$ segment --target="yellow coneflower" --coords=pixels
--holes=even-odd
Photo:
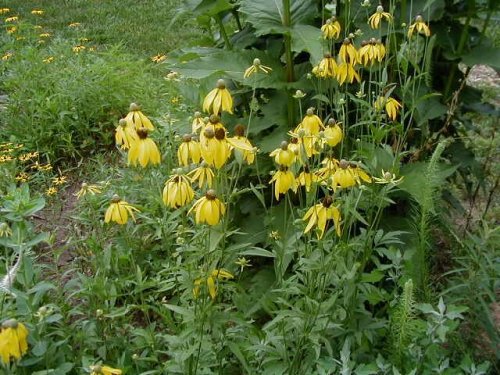
[[[189,213],[193,211],[195,212],[195,220],[197,224],[207,223],[209,225],[215,225],[219,223],[221,218],[225,213],[226,209],[224,204],[218,199],[215,190],[208,190],[204,196],[196,201],[192,208],[189,211]]]
[[[27,352],[28,346],[27,341],[28,331],[23,324],[14,319],[8,319],[2,323],[0,334],[0,357],[3,363],[8,364],[11,359],[18,360]]]
[[[62,185],[66,183],[67,181],[67,177],[65,176],[58,176],[60,177],[55,177],[52,179],[52,183],[56,186]]]
[[[177,153],[178,158],[180,166],[186,166],[190,164],[190,160],[193,163],[199,163],[201,159],[201,150],[200,143],[192,139],[192,135],[187,134],[183,136],[183,141],[179,147]]]
[[[233,113],[232,106],[233,108],[233,100],[229,91],[227,90],[225,81],[223,79],[219,79],[217,82],[216,88],[209,92],[205,98],[203,102],[203,111],[213,114],[218,115],[223,111],[225,111],[231,114]]]
[[[427,37],[429,37],[431,33],[430,29],[426,23],[424,21],[422,16],[421,15],[417,15],[415,19],[415,22],[409,26],[408,34],[408,38],[411,38],[415,32],[425,35]]]
[[[319,181],[320,181],[324,184],[328,183],[328,182],[331,178],[337,169],[339,165],[339,161],[331,156],[327,156],[321,163],[323,166],[316,171],[316,175],[318,176]]]
[[[171,208],[178,208],[186,205],[191,202],[194,198],[194,192],[191,186],[191,181],[189,177],[183,174],[179,168],[174,173],[166,182],[164,187],[162,196],[164,204]]]
[[[79,191],[74,194],[77,198],[77,199],[81,199],[84,196],[88,194],[93,195],[101,193],[101,189],[99,186],[83,182]]]
[[[369,23],[372,29],[378,29],[380,24],[381,20],[384,19],[388,22],[392,22],[393,18],[391,14],[387,12],[384,12],[384,10],[383,6],[379,5],[377,8],[375,13],[369,17],[368,23]]]
[[[344,188],[348,188],[357,185],[361,184],[361,180],[362,180],[370,184],[372,180],[370,176],[358,166],[356,164],[347,162],[347,161],[343,159],[339,162],[339,166],[336,170],[332,177],[331,186],[334,191],[339,187]]]
[[[120,119],[119,123],[115,130],[115,141],[117,145],[118,145],[123,149],[129,149],[131,144],[132,143],[138,141],[138,136],[134,126],[130,125],[125,119]]]
[[[342,62],[352,65],[354,65],[359,62],[359,57],[358,52],[352,43],[351,39],[349,38],[345,38],[339,51],[339,56]]]
[[[376,62],[381,62],[385,56],[386,52],[385,46],[381,42],[379,39],[378,41],[373,37],[370,41],[364,41],[361,43],[361,47],[359,51],[359,54],[361,62],[364,66],[368,66],[372,65]]]
[[[202,130],[205,124],[201,112],[198,112],[198,111],[194,113],[192,124],[192,133],[195,134],[199,133],[200,130]]]
[[[33,9],[31,12],[31,14],[36,15],[40,15],[44,14],[44,11],[39,9]]]
[[[205,184],[208,189],[212,188],[214,178],[215,176],[213,171],[204,160],[202,163],[198,167],[191,171],[187,174],[190,178],[193,183],[197,183],[199,188],[203,188]]]
[[[308,233],[315,225],[318,230],[316,232],[318,240],[322,238],[326,229],[326,225],[328,220],[333,220],[334,222],[336,233],[339,236],[341,236],[341,230],[340,225],[341,217],[339,209],[333,205],[333,200],[331,196],[325,196],[322,201],[322,202],[311,207],[306,213],[303,218],[304,221],[309,221],[303,233]]]
[[[284,141],[280,144],[280,148],[274,150],[270,153],[270,157],[274,157],[274,160],[276,164],[282,165],[287,167],[291,166],[294,161],[295,161],[296,156],[294,152],[290,149],[289,144],[288,142]]]
[[[94,366],[90,366],[91,374],[89,375],[122,375],[122,370],[110,367],[111,366],[101,365],[92,365]]]
[[[272,68],[262,65],[260,59],[256,58],[255,58],[252,65],[244,71],[244,78],[248,78],[252,75],[256,73],[261,72],[265,74],[268,74],[271,70],[272,72]]]
[[[290,150],[295,156],[295,161],[302,165],[306,162],[308,156],[307,153],[304,157],[305,147],[304,145],[303,147],[303,141],[304,141],[303,137],[299,139],[300,136],[303,132],[300,132],[301,134],[297,134],[292,132],[287,133],[291,136],[290,141],[288,144],[288,150]]]
[[[275,172],[270,182],[268,183],[273,184],[274,182],[274,191],[276,200],[280,200],[279,199],[280,194],[285,194],[288,190],[292,190],[293,192],[297,192],[297,183],[294,174],[290,171],[288,167],[284,165],[280,165],[279,170]]]
[[[69,24],[68,27],[70,27],[74,28],[82,25],[80,24],[82,23],[77,22],[73,22]]]
[[[110,205],[106,211],[105,216],[105,223],[108,223],[112,221],[118,224],[123,225],[127,223],[129,214],[133,221],[135,221],[134,211],[139,213],[139,210],[120,198],[116,193],[112,198]]]
[[[129,108],[129,112],[125,118],[126,121],[137,130],[143,128],[150,130],[155,130],[153,125],[147,116],[142,113],[140,106],[135,103],[131,103]]]
[[[306,135],[318,135],[320,131],[324,129],[324,126],[321,119],[314,113],[315,109],[311,107],[307,109],[306,114],[302,120],[302,121],[296,128],[294,132],[299,134],[300,130],[306,131]]]
[[[11,52],[6,52],[1,58],[2,61],[6,61],[10,59],[13,55],[13,53]]]
[[[387,98],[382,96],[379,96],[374,103],[374,107],[377,111],[381,111],[384,107],[388,117],[393,121],[395,121],[399,112],[399,111],[402,107],[402,105],[395,99],[391,97]]]
[[[155,165],[159,164],[161,160],[161,156],[158,148],[156,144],[152,139],[148,137],[148,130],[144,128],[141,128],[136,131],[139,138],[130,144],[130,149],[128,153],[128,165],[136,166],[138,163],[144,168],[149,164]]]
[[[337,64],[335,60],[331,55],[332,54],[327,53],[317,66],[313,67],[312,73],[316,76],[320,78],[335,78],[337,68]]]
[[[341,86],[344,82],[353,83],[355,79],[358,83],[362,80],[361,79],[358,73],[355,69],[354,66],[348,63],[342,63],[338,66],[337,71],[336,78]]]
[[[397,178],[395,174],[388,171],[384,171],[382,168],[381,178],[373,177],[374,182],[377,184],[389,184],[396,185],[400,183],[404,178],[404,175],[399,178]]]
[[[5,14],[11,11],[10,10],[9,8],[8,8],[0,8],[0,15]]]
[[[42,33],[38,35],[40,36],[38,37],[43,38],[48,38],[52,35],[49,33]]]
[[[231,154],[231,150],[229,144],[226,139],[226,130],[222,125],[218,126],[216,121],[212,118],[211,121],[211,125],[206,126],[203,132],[203,137],[200,137],[201,153],[202,157],[208,165],[213,166],[217,169],[220,169],[228,160]],[[213,115],[211,117],[219,117]]]
[[[249,165],[253,163],[255,159],[256,150],[254,147],[246,137],[245,134],[245,127],[240,124],[236,125],[234,131],[236,136],[227,138],[228,142],[234,151],[235,153],[235,157],[240,163],[244,161]]]
[[[215,269],[210,272],[209,277],[196,279],[194,283],[193,294],[194,298],[198,298],[200,293],[200,287],[205,283],[206,283],[209,294],[212,299],[215,299],[217,292],[217,281],[226,281],[234,278],[234,276],[229,272],[223,269]]]
[[[337,21],[336,17],[330,17],[332,18],[326,20],[326,22],[321,28],[322,34],[324,39],[335,39],[339,37],[340,35],[341,30],[341,26],[339,22]]]
[[[155,63],[159,63],[165,60],[166,60],[166,55],[160,54],[158,54],[156,55],[152,57],[151,56],[151,61]]]
[[[45,192],[46,195],[48,196],[52,196],[56,194],[57,194],[58,190],[57,188],[52,186],[52,187],[47,188]]]
[[[48,56],[50,57],[45,58],[42,60],[43,62],[48,64],[53,62],[56,59],[52,56]]]
[[[312,184],[318,182],[318,177],[310,171],[310,169],[308,165],[304,165],[303,169],[297,178],[297,182],[299,186],[304,186],[306,191],[306,192],[310,192]]]
[[[326,144],[331,147],[334,147],[341,142],[343,138],[343,134],[342,130],[340,126],[341,123],[337,122],[332,118],[328,120],[328,125],[323,132],[322,141],[323,145]]]
[[[11,26],[7,28],[7,32],[8,34],[12,34],[16,32],[17,31],[17,27],[15,26]]]
[[[7,23],[11,22],[15,22],[19,20],[19,17],[17,16],[11,16],[13,17],[9,17],[4,20]]]

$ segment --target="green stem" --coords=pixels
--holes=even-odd
[[[227,49],[232,50],[232,45],[227,34],[221,18],[220,14],[215,15],[215,19],[219,27],[220,32],[223,38]]]
[[[284,35],[285,54],[286,66],[286,82],[294,82],[294,73],[293,56],[291,44],[291,36],[288,30]],[[290,28],[291,24],[291,15],[290,0],[283,0],[283,7],[284,11],[283,18],[283,24],[286,28]],[[288,123],[289,127],[292,127],[294,123],[294,108],[295,104],[293,98],[288,91]]]

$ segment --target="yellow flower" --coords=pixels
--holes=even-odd
[[[174,173],[166,182],[164,187],[162,196],[164,204],[171,208],[178,208],[184,206],[192,201],[194,197],[194,192],[191,186],[191,181],[189,177],[182,174],[180,169],[174,171]]]
[[[58,191],[56,187],[52,187],[48,188],[45,192],[46,195],[49,196],[55,195]]]
[[[11,22],[19,21],[17,20],[19,19],[18,16],[11,16],[13,17],[9,17],[4,20],[6,23]]]
[[[402,107],[402,105],[395,99],[391,97],[387,98],[380,95],[374,103],[374,107],[377,111],[381,111],[384,106],[388,117],[393,121],[395,121],[399,112],[399,111]]]
[[[409,26],[408,34],[408,38],[411,38],[415,32],[416,31],[417,33],[425,35],[427,37],[429,37],[431,33],[429,28],[424,21],[421,15],[417,15],[413,24]]]
[[[297,183],[295,177],[288,167],[284,165],[280,165],[280,169],[276,172],[274,174],[269,184],[275,183],[274,191],[276,200],[279,200],[279,194],[285,194],[288,190],[292,190],[293,192],[297,192]]]
[[[51,63],[53,62],[55,58],[52,56],[50,56],[42,60],[45,63]]]
[[[361,180],[366,182],[371,183],[371,177],[364,171],[354,163],[350,163],[343,159],[339,162],[339,166],[334,173],[332,177],[331,186],[333,188],[334,192],[339,185],[342,188],[346,188],[361,184]]]
[[[27,351],[28,346],[27,341],[28,331],[24,325],[14,319],[10,319],[3,322],[1,326],[0,337],[0,356],[4,364],[8,364],[11,358],[18,361]]]
[[[216,169],[220,169],[227,161],[231,154],[231,150],[226,138],[226,130],[218,121],[218,116],[212,114],[210,124],[206,126],[200,139],[201,151],[201,156],[209,166],[215,166]]]
[[[221,218],[225,213],[226,209],[224,204],[218,199],[214,190],[208,190],[205,195],[205,196],[197,200],[189,212],[195,211],[195,220],[197,224],[207,223],[209,225],[214,225],[218,224]]]
[[[73,28],[77,27],[81,25],[81,23],[77,22],[72,22],[74,23],[70,23],[68,26],[68,27],[72,27]]]
[[[0,237],[10,237],[12,234],[13,233],[10,227],[6,222],[2,222],[1,224],[0,222]]]
[[[305,165],[302,172],[301,172],[297,178],[297,182],[299,186],[304,186],[306,190],[306,192],[309,192],[311,188],[313,182],[317,182],[319,179],[315,174],[311,173],[311,172],[308,165]]]
[[[391,14],[387,12],[386,11],[385,13],[383,8],[380,4],[377,8],[376,12],[371,16],[370,17],[368,21],[372,29],[378,29],[380,23],[382,19],[384,19],[388,22],[392,22],[393,18]]]
[[[368,66],[372,65],[376,62],[381,62],[385,56],[386,52],[385,46],[381,43],[380,39],[378,42],[375,38],[371,38],[369,42],[363,41],[362,46],[359,51],[360,60],[363,65]]]
[[[65,176],[60,176],[52,179],[53,184],[57,186],[65,184],[67,181],[67,177]]]
[[[144,169],[148,164],[156,165],[160,163],[161,157],[160,153],[156,144],[152,139],[148,138],[148,132],[145,128],[141,128],[137,130],[138,139],[130,144],[130,149],[128,155],[128,165],[136,166],[138,162]]]
[[[225,81],[220,78],[217,82],[216,88],[209,92],[205,98],[203,102],[203,110],[209,113],[219,115],[221,111],[225,111],[231,114],[233,113],[232,106],[233,108],[233,100],[229,92],[226,87]]]
[[[12,34],[16,32],[17,31],[17,27],[13,26],[7,28],[7,32],[8,34]]]
[[[396,185],[400,183],[403,180],[404,176],[402,176],[398,179],[395,174],[387,171],[387,172],[382,169],[382,176],[381,178],[373,177],[373,180],[378,184],[389,184]]]
[[[343,138],[343,133],[341,128],[337,122],[332,118],[328,120],[328,125],[326,128],[323,132],[323,137],[321,138],[323,143],[324,144],[322,145],[327,144],[331,147],[335,146],[341,142]]]
[[[249,267],[253,266],[252,265],[249,260],[248,260],[244,257],[240,257],[235,261],[235,265],[236,264],[240,266],[240,272],[243,272],[244,268]]]
[[[336,16],[326,20],[326,22],[321,28],[322,34],[324,39],[335,39],[339,37],[341,31],[341,27],[340,23],[336,20]]]
[[[159,55],[156,55],[152,57],[151,58],[152,61],[156,63],[159,63],[165,60],[166,59],[166,55],[161,54],[157,54]]]
[[[246,161],[248,165],[254,163],[256,150],[245,136],[245,128],[242,124],[235,125],[235,136],[227,138],[227,140],[232,149],[234,149],[235,154],[235,158],[240,162]]]
[[[8,155],[0,155],[0,164],[3,163],[8,162],[14,160],[14,158],[12,156]]]
[[[336,78],[341,86],[344,82],[352,83],[356,78],[357,83],[361,81],[359,74],[355,70],[354,66],[348,63],[342,63],[338,66],[337,71],[337,73]]]
[[[193,294],[196,299],[200,293],[200,288],[203,283],[206,282],[209,294],[212,299],[215,299],[217,292],[217,281],[224,281],[229,280],[235,277],[229,272],[223,269],[213,269],[207,278],[202,278],[196,279],[194,283]]]
[[[336,76],[336,72],[337,66],[335,59],[330,55],[332,54],[327,53],[317,66],[313,67],[312,73],[316,76],[320,78],[333,78]]]
[[[11,11],[10,10],[9,8],[8,8],[0,8],[0,15],[5,14]]]
[[[122,370],[103,365],[93,365],[95,366],[90,366],[90,370],[92,371],[90,375],[120,375],[122,374]]]
[[[1,58],[1,60],[6,61],[10,59],[13,55],[13,53],[11,52],[6,52]]]
[[[324,182],[325,183],[331,178],[337,169],[339,165],[339,161],[331,156],[326,158],[320,163],[323,165],[316,173],[320,181]]]
[[[323,237],[325,231],[326,225],[328,220],[333,220],[334,222],[336,233],[339,236],[341,236],[341,230],[340,225],[341,217],[340,212],[337,207],[333,206],[333,200],[331,196],[325,196],[322,201],[322,203],[314,205],[307,211],[303,218],[304,222],[308,220],[308,223],[303,233],[308,233],[315,225],[317,228],[317,238],[320,239]]]
[[[205,123],[203,120],[202,114],[198,111],[194,113],[192,124],[192,133],[195,134],[196,134],[204,127]]]
[[[307,109],[306,114],[303,119],[301,123],[295,128],[295,133],[299,133],[301,129],[304,130],[306,135],[318,135],[320,131],[324,129],[324,126],[321,119],[314,113],[314,108],[312,107]]]
[[[72,46],[72,51],[77,54],[82,51],[86,49],[87,48],[83,45],[77,45],[73,47]]]
[[[134,222],[135,220],[134,211],[139,212],[139,210],[131,205],[127,202],[122,200],[119,196],[115,194],[112,199],[110,205],[106,211],[105,216],[105,223],[109,223],[109,222],[113,221],[121,225],[126,224],[128,221],[129,214]]]
[[[214,173],[205,161],[202,161],[199,167],[196,168],[188,173],[187,176],[190,177],[191,181],[197,183],[199,188],[203,188],[206,182],[206,187],[210,189],[212,187],[214,178]]]
[[[16,181],[23,182],[27,182],[29,180],[30,176],[25,172],[20,172],[15,178]]]
[[[192,139],[192,135],[187,134],[183,136],[183,142],[179,147],[177,153],[178,158],[180,166],[185,166],[189,165],[190,159],[194,163],[199,163],[201,158],[201,150],[200,143]]]
[[[148,117],[143,114],[141,110],[140,106],[135,103],[130,104],[129,112],[125,118],[128,124],[133,127],[137,130],[143,128],[150,130],[154,130],[154,127]]]
[[[347,38],[343,41],[341,48],[340,46],[339,54],[341,61],[348,64],[353,65],[354,65],[359,62],[359,57],[358,53],[356,49],[353,45],[351,39]]]
[[[88,194],[94,195],[100,193],[101,193],[101,188],[96,185],[88,184],[84,182],[83,182],[79,191],[74,194],[77,198],[77,199],[81,199],[84,196]]]
[[[131,144],[138,140],[138,135],[135,129],[134,125],[129,124],[128,120],[120,119],[119,124],[115,130],[115,140],[116,144],[121,146],[122,149],[129,149]]]
[[[49,33],[43,33],[39,34],[39,37],[42,38],[47,38],[51,36],[51,34]]]
[[[36,15],[41,15],[45,12],[43,10],[35,9],[34,8],[31,12],[31,14]]]
[[[273,150],[270,154],[270,156],[275,158],[274,159],[275,163],[281,165],[288,167],[292,165],[292,164],[295,160],[296,156],[294,152],[290,149],[288,142],[284,141],[281,144],[280,148]]]
[[[265,73],[263,74],[268,74],[268,73],[273,70],[269,67],[262,65],[260,59],[256,58],[255,58],[252,65],[244,71],[244,78],[248,78],[249,77],[253,74],[260,72],[258,71]]]

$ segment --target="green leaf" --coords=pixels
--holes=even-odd
[[[292,51],[299,53],[304,51],[310,53],[310,61],[314,64],[318,63],[322,59],[323,55],[323,48],[321,42],[321,30],[313,26],[307,25],[294,25],[291,30]]]
[[[232,6],[229,1],[225,0],[187,0],[185,6],[190,9],[193,13],[197,14],[201,14],[210,16],[214,16],[222,12],[232,9]]]
[[[284,34],[290,32],[290,28],[284,25],[284,16],[283,1],[279,0],[241,0],[239,11],[246,15],[246,19],[255,29],[256,35],[260,36],[268,34]],[[316,5],[314,1],[310,0],[303,0],[299,1],[291,1],[290,18],[290,26],[301,24],[307,24],[316,14]]]
[[[490,46],[481,44],[473,49],[467,54],[462,57],[462,62],[470,67],[474,65],[479,64],[488,65],[496,69],[500,69],[500,49]]]
[[[175,305],[167,304],[163,304],[163,306],[172,311],[179,314],[189,318],[192,318],[193,316],[193,312],[187,308]]]
[[[276,256],[271,252],[262,248],[254,247],[250,249],[242,252],[241,251],[240,255],[255,256],[266,257],[273,258]]]
[[[384,273],[379,270],[375,270],[370,273],[366,273],[362,274],[361,278],[361,282],[367,282],[372,283],[377,282],[383,279],[385,275],[384,274]]]

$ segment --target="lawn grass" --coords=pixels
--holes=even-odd
[[[107,45],[122,44],[131,52],[143,56],[151,56],[165,53],[179,47],[195,44],[201,30],[197,26],[195,20],[187,15],[179,15],[178,7],[181,1],[177,0],[154,0],[148,1],[118,0],[63,0],[59,1],[49,0],[28,1],[20,0],[13,0],[9,1],[1,0],[0,8],[7,7],[12,11],[4,17],[16,15],[33,23],[44,27],[45,31],[53,33],[57,36],[70,39],[84,37],[100,45]],[[44,15],[31,15],[32,9],[40,9],[44,11]],[[72,23],[80,23],[80,27],[67,27]]]

